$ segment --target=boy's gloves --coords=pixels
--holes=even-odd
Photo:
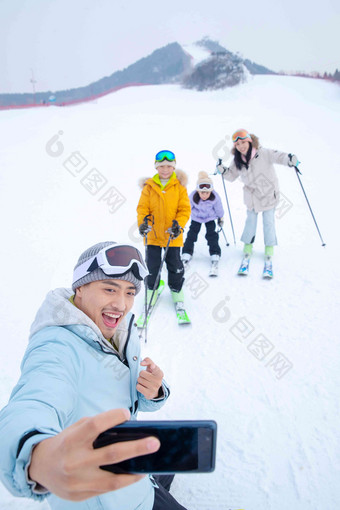
[[[296,155],[292,154],[288,154],[289,159],[288,164],[289,167],[298,167],[299,163],[300,163]]]
[[[216,173],[218,173],[222,175],[227,171],[227,167],[224,167],[222,163],[222,159],[218,159],[218,161],[216,165]]]
[[[174,239],[178,237],[181,234],[182,230],[182,229],[179,224],[177,220],[173,220],[172,227],[168,229],[168,231],[172,237]]]
[[[144,236],[152,230],[151,226],[147,223],[143,222],[139,227],[139,231],[142,236]]]
[[[218,221],[217,222],[219,227],[222,228],[224,224],[224,218],[218,218]]]

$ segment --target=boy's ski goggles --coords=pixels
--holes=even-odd
[[[159,152],[158,152],[155,157],[155,163],[165,161],[163,160],[174,161],[176,160],[175,155],[172,151],[164,150]]]
[[[114,244],[103,249],[97,254],[79,266],[75,268],[73,276],[73,284],[99,267],[107,276],[119,276],[124,274],[131,270],[136,278],[142,281],[149,273],[142,256],[139,250],[129,245]]]
[[[210,183],[199,183],[196,188],[198,192],[199,191],[212,191],[213,189],[213,185]]]
[[[252,141],[250,134],[245,130],[238,130],[232,135],[232,139],[233,143],[237,142],[239,139],[244,140],[248,138]]]

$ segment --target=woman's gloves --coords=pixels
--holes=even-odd
[[[219,159],[216,165],[216,173],[222,175],[228,170],[227,167],[223,166],[222,161],[222,159]]]
[[[298,167],[299,163],[300,163],[296,155],[291,153],[289,154],[288,155],[289,159],[288,164],[289,167]]]

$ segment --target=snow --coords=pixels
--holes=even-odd
[[[195,66],[211,56],[211,52],[205,48],[196,44],[197,43],[191,43],[193,44],[188,44],[182,45],[183,49],[192,57],[192,62],[193,66]]]
[[[287,167],[276,166],[284,199],[277,212],[278,245],[274,257],[274,280],[262,280],[263,241],[261,220],[248,277],[236,277],[242,250],[240,239],[245,217],[241,183],[226,184],[236,236],[234,245],[227,209],[225,213],[225,230],[230,246],[220,237],[222,256],[218,278],[208,278],[209,264],[207,244],[201,231],[185,283],[186,306],[193,325],[178,327],[169,292],[166,288],[148,327],[148,343],[143,345],[143,354],[152,357],[163,370],[173,392],[166,406],[151,417],[162,419],[215,419],[218,424],[218,446],[216,470],[210,474],[176,476],[172,494],[190,510],[242,509],[247,510],[332,510],[340,504],[339,473],[339,294],[338,257],[340,245],[338,230],[338,198],[340,179],[337,138],[339,121],[340,89],[335,84],[305,78],[257,76],[247,83],[227,90],[199,93],[168,85],[128,88],[94,102],[73,107],[4,111],[0,114],[1,159],[0,208],[2,224],[0,319],[1,323],[0,406],[5,405],[20,373],[20,362],[27,343],[29,327],[46,293],[52,288],[70,285],[73,267],[81,251],[101,240],[133,242],[143,250],[136,226],[136,206],[140,192],[138,178],[153,175],[153,155],[163,147],[176,151],[178,166],[188,172],[190,192],[201,170],[213,172],[217,156],[228,160],[231,132],[243,126],[259,136],[263,146],[297,154],[301,162],[301,178],[327,247],[323,248],[295,173]],[[0,485],[0,509],[48,509],[48,504],[14,498]],[[215,175],[214,184],[226,204],[221,178]],[[136,298],[135,312],[141,311],[143,293]],[[140,415],[140,419],[151,419],[150,415]]]

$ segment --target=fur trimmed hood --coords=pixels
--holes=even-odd
[[[182,186],[186,187],[188,182],[188,177],[186,173],[182,170],[181,169],[177,169],[173,171],[175,172],[177,178]],[[143,177],[138,180],[138,184],[141,189],[144,187],[148,179],[150,179],[150,177]]]

